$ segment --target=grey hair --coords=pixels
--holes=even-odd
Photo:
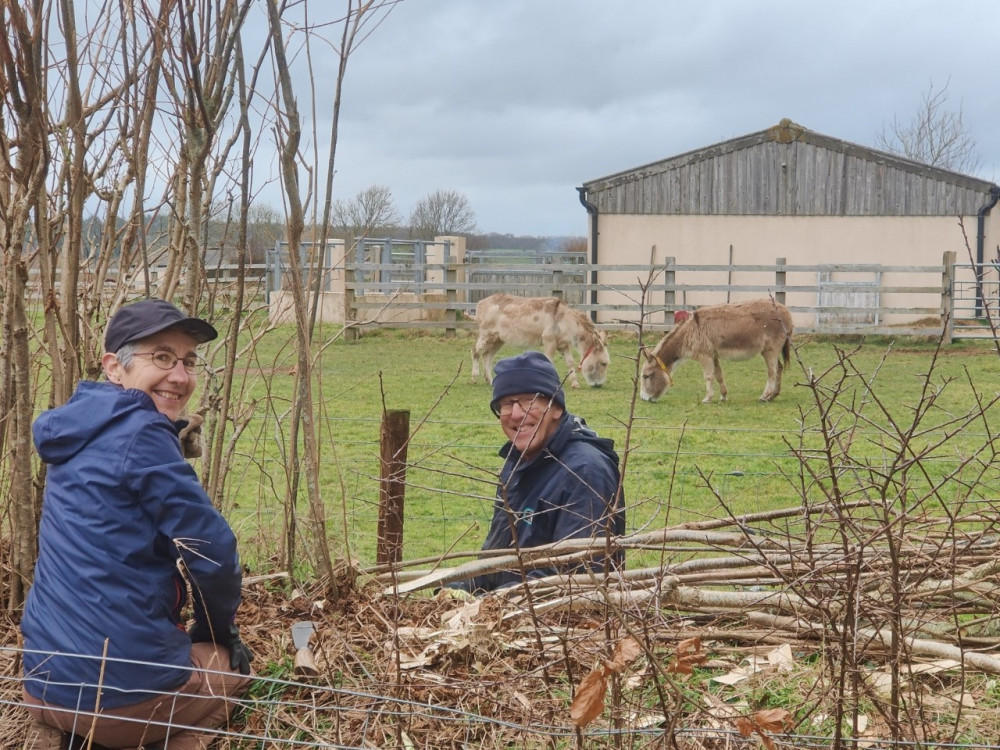
[[[130,342],[121,346],[115,354],[118,361],[124,370],[130,370],[133,362],[134,356],[137,352],[138,346],[137,342]]]

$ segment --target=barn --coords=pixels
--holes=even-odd
[[[786,119],[773,127],[587,182],[576,190],[588,215],[589,255],[599,265],[675,262],[680,265],[774,266],[778,264],[830,264],[830,271],[813,273],[820,281],[842,275],[860,286],[876,290],[886,283],[877,266],[940,266],[954,252],[957,274],[974,280],[975,264],[983,264],[997,281],[996,264],[1000,265],[1000,187],[988,181],[934,167],[814,132]],[[712,286],[726,280],[708,270],[692,271],[676,281],[697,290],[678,294],[677,305],[691,307],[737,300],[739,294],[713,293]],[[614,269],[604,272],[601,303],[614,304]],[[774,279],[774,273],[761,272],[755,279],[748,270],[746,284]],[[858,307],[871,307],[870,298],[858,294]],[[815,307],[816,291],[801,296]],[[796,316],[796,326],[813,322]],[[743,296],[763,296],[760,290]],[[848,264],[852,271],[837,271]]]

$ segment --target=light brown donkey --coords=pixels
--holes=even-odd
[[[672,375],[677,364],[686,359],[693,359],[701,364],[706,385],[705,403],[711,402],[714,395],[713,380],[719,383],[720,401],[726,401],[727,391],[719,359],[738,361],[749,359],[759,354],[766,362],[768,374],[767,384],[759,400],[770,401],[780,394],[783,368],[789,361],[793,325],[790,312],[785,306],[769,298],[744,302],[703,307],[670,331],[647,356],[648,360],[642,370],[640,395],[643,400],[654,402],[672,385]]]
[[[604,384],[610,359],[604,334],[598,331],[586,316],[556,297],[524,298],[498,292],[483,299],[477,305],[478,338],[472,350],[472,382],[478,381],[481,364],[488,384],[492,382],[492,367],[495,354],[505,344],[522,348],[541,348],[549,359],[554,361],[556,351],[561,353],[570,369],[569,380],[572,387],[579,387],[576,371],[580,371],[588,385],[598,388]],[[578,366],[574,360],[572,351],[577,350],[580,359]]]

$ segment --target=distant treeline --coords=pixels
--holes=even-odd
[[[487,233],[458,233],[466,237],[468,250],[502,249],[548,252],[586,251],[588,242],[584,236],[541,236],[491,232]],[[266,251],[273,248],[276,242],[284,239],[283,224],[274,215],[257,216],[249,223],[247,238],[248,262],[264,263]],[[210,220],[204,228],[203,239],[207,244],[203,251],[206,265],[211,265],[221,260],[235,260],[237,236],[230,223]],[[165,212],[145,216],[146,242],[153,260],[159,255],[169,236],[169,221]],[[83,220],[81,254],[84,258],[94,257],[102,243],[107,226],[105,217],[91,215]],[[404,240],[416,239],[410,227],[381,227],[369,232],[368,236]],[[342,239],[350,243],[356,239],[345,227],[332,227],[331,238]],[[126,223],[123,217],[118,223],[119,227]],[[118,250],[112,252],[117,257]]]
[[[467,248],[471,250],[481,250],[497,248],[529,250],[562,251],[586,251],[587,243],[586,238],[581,236],[540,236],[503,234],[494,232],[492,233],[467,235]]]

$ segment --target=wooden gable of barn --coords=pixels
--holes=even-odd
[[[812,132],[786,119],[772,128],[585,183],[586,198],[602,214],[688,215],[911,216],[973,215],[988,201],[991,183]]]

